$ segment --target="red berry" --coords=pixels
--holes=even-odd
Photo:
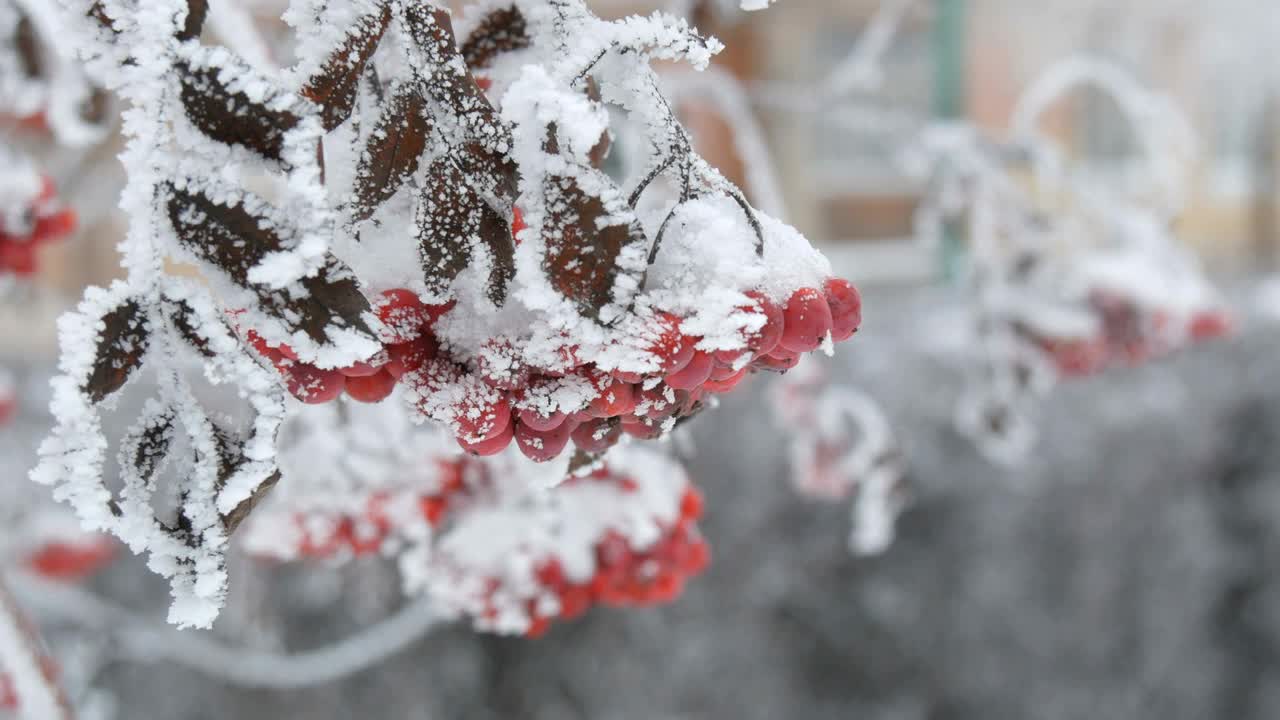
[[[321,404],[335,399],[342,394],[347,379],[337,370],[327,369],[323,370],[309,364],[296,363],[282,369],[285,376],[287,390],[298,399],[307,404]]]
[[[680,319],[671,313],[659,312],[654,321],[659,334],[658,338],[647,348],[658,360],[661,374],[668,374],[680,371],[692,360],[694,353],[693,343],[680,332]]]
[[[660,437],[663,433],[661,421],[642,420],[638,419],[632,420],[624,419],[621,426],[623,431],[629,435],[644,440],[651,440]]]
[[[477,361],[481,378],[489,385],[504,390],[516,390],[527,386],[530,376],[530,370],[521,357],[520,352],[507,341],[490,340],[479,352]]]
[[[534,431],[545,432],[559,427],[564,424],[567,416],[562,412],[557,410],[547,414],[528,408],[524,408],[518,411],[518,418],[521,423]]]
[[[463,401],[454,411],[454,419],[459,429],[459,436],[471,442],[492,438],[509,430],[511,423],[511,407],[505,395],[498,394],[496,398],[470,398]]]
[[[762,369],[777,372],[785,372],[795,367],[799,362],[800,357],[798,353],[793,353],[778,347],[773,354],[768,355],[758,358],[754,361],[753,366]]]
[[[709,392],[720,394],[727,393],[731,391],[741,382],[745,379],[748,373],[748,368],[744,368],[726,377],[719,379],[714,378],[709,380],[702,385],[703,389]]]
[[[499,432],[488,438],[475,443],[468,443],[461,437],[457,437],[458,444],[471,455],[483,457],[495,455],[505,449],[514,437],[513,424],[509,422]]]
[[[622,431],[619,423],[607,419],[599,418],[590,420],[581,424],[572,431],[571,436],[576,447],[588,453],[598,453],[604,451],[615,445]]]
[[[710,378],[714,365],[714,361],[711,355],[703,351],[696,351],[690,362],[682,369],[666,376],[663,381],[670,387],[680,390],[692,390],[699,387]]]
[[[724,364],[717,362],[713,368],[710,375],[710,381],[718,381],[730,378],[738,374],[743,368],[736,370],[732,365]]]
[[[524,455],[535,462],[543,462],[551,460],[560,455],[566,446],[570,438],[571,430],[567,423],[561,423],[559,426],[547,431],[537,431],[522,424],[517,426],[515,432],[515,441]]]
[[[386,363],[386,358],[380,353],[369,362],[358,361],[349,366],[338,369],[342,374],[349,378],[367,377],[378,374]]]
[[[676,393],[659,382],[653,387],[646,389],[642,387],[638,392],[635,410],[636,416],[658,420],[674,415],[680,403]],[[671,397],[667,398],[669,392]]]
[[[633,384],[640,384],[645,380],[645,376],[640,373],[619,370],[615,370],[611,373],[615,380],[626,383]]]
[[[64,580],[74,580],[82,578],[94,572],[110,561],[114,553],[114,547],[104,539],[78,543],[55,542],[46,544],[26,559],[26,565],[34,572],[49,579]]]
[[[608,384],[598,390],[600,394],[589,404],[589,410],[592,415],[603,418],[619,416],[629,413],[635,408],[636,402],[633,386],[629,384],[608,379]]]
[[[416,293],[407,289],[399,288],[385,291],[375,305],[375,311],[386,330],[382,341],[391,344],[402,344],[416,339],[421,333],[423,326],[427,324],[429,317],[427,309]]]
[[[702,515],[704,506],[704,502],[700,493],[691,488],[686,491],[682,497],[680,506],[681,516],[683,520],[694,520],[699,519]]]
[[[779,344],[785,349],[799,353],[811,352],[819,347],[832,329],[832,314],[827,302],[818,291],[812,288],[802,288],[794,293],[788,302],[784,313],[785,325],[784,332]]]
[[[367,403],[376,403],[381,401],[391,394],[397,382],[397,378],[387,370],[380,370],[375,374],[367,376],[353,377],[348,377],[346,381],[346,393],[354,400]]]
[[[839,342],[846,340],[856,332],[861,322],[861,299],[858,290],[846,280],[839,278],[830,278],[825,284],[825,296],[832,318],[831,334],[834,341]]]
[[[730,369],[738,363],[742,357],[751,353],[749,349],[737,349],[733,350],[719,350],[714,352],[713,356],[716,361],[719,368],[728,368]],[[713,377],[716,375],[713,371]]]
[[[519,243],[518,234],[527,227],[524,221],[523,214],[519,207],[513,207],[513,217],[511,225],[511,232],[517,244]]]
[[[37,265],[36,260],[35,244],[30,242],[9,240],[5,242],[0,242],[0,268],[5,268],[20,276],[29,276],[35,273]]]
[[[77,217],[74,211],[64,210],[54,214],[37,218],[32,234],[32,238],[34,242],[57,240],[73,232],[77,225]]]
[[[1221,337],[1229,334],[1232,328],[1231,318],[1225,313],[1220,311],[1205,311],[1196,314],[1193,318],[1188,331],[1190,336],[1193,340],[1207,340]]]
[[[784,332],[784,315],[781,308],[761,292],[752,290],[743,294],[755,301],[755,306],[742,308],[747,311],[758,312],[764,315],[765,319],[764,326],[747,337],[747,345],[757,356],[764,355],[770,352],[776,347]]]
[[[407,373],[420,370],[438,356],[438,346],[433,336],[428,331],[411,342],[393,345],[387,347],[388,360],[384,368],[398,379]]]

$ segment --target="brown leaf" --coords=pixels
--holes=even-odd
[[[469,186],[465,174],[447,158],[440,158],[433,164],[417,209],[417,223],[420,254],[427,286],[434,292],[443,293],[454,278],[471,262],[476,247],[487,248],[492,264],[489,285],[489,296],[494,303],[500,305],[505,301],[507,286],[514,274],[514,247],[509,220],[495,210]]]
[[[369,218],[377,208],[387,201],[417,169],[431,132],[431,123],[424,100],[411,85],[399,89],[386,104],[370,135],[356,171],[352,215],[353,222],[361,222]]]
[[[236,434],[219,425],[214,422],[214,433],[217,444],[218,468],[217,490],[220,491],[231,478],[247,461],[244,450],[246,442]],[[249,496],[221,518],[228,534],[234,533],[261,499],[275,486],[280,478],[278,469],[253,490]]]
[[[318,74],[309,79],[301,91],[302,95],[320,106],[322,123],[326,130],[332,130],[343,123],[350,115],[354,107],[358,82],[366,64],[376,50],[391,20],[390,6],[383,2],[381,12],[366,16],[357,21],[341,45],[332,52]]]
[[[42,73],[43,65],[39,39],[34,24],[27,15],[22,14],[17,25],[14,42],[25,77],[30,78],[39,78]]]
[[[101,0],[95,0],[90,6],[86,14],[103,28],[108,30],[115,35],[119,35],[119,30],[114,26],[114,22],[106,12]]]
[[[509,133],[469,70],[457,47],[448,12],[425,3],[406,5],[405,17],[410,35],[423,53],[430,72],[421,74],[421,83],[426,94],[437,102],[450,108],[472,140],[494,150],[509,145]]]
[[[228,535],[233,534],[256,506],[278,482],[282,474],[277,470],[254,489],[250,496],[237,505],[231,512],[223,516],[223,523]]]
[[[613,293],[619,270],[617,262],[624,248],[634,243],[645,244],[647,240],[637,222],[599,226],[598,222],[611,214],[601,199],[582,190],[576,180],[570,177],[557,177],[549,180],[546,187],[549,217],[543,228],[543,238],[546,244],[543,266],[555,288],[575,303],[584,315],[599,319],[600,309],[615,300]]]
[[[141,365],[143,356],[147,348],[149,332],[141,305],[130,297],[102,316],[103,329],[100,333],[91,372],[84,389],[94,403],[100,402],[121,388]]]
[[[215,355],[208,347],[206,339],[197,332],[194,322],[194,312],[188,303],[183,300],[171,301],[167,302],[167,308],[170,312],[170,323],[179,336],[204,357],[211,358]]]
[[[530,42],[524,17],[514,5],[493,10],[479,23],[461,47],[461,52],[468,66],[474,70],[488,67],[499,54],[529,47]]]
[[[589,160],[592,166],[598,169],[602,168],[608,157],[612,142],[610,131],[607,127],[597,142],[589,152]],[[585,93],[593,103],[602,103],[602,97],[599,85],[592,76],[587,76]]]
[[[177,39],[181,41],[195,39],[200,36],[208,11],[208,0],[187,0],[188,10],[183,27],[177,35]]]
[[[126,450],[123,455],[129,458],[138,478],[148,483],[153,477],[160,464],[168,454],[174,438],[174,424],[175,414],[173,408],[167,407],[160,412],[144,414],[140,424],[130,431],[130,435],[124,441]]]
[[[349,269],[331,255],[324,269],[316,275],[300,280],[306,294],[300,296],[249,283],[248,272],[269,253],[284,248],[279,235],[260,218],[247,211],[243,204],[230,207],[216,203],[200,192],[190,192],[168,185],[161,189],[168,194],[168,215],[181,244],[199,258],[216,267],[237,285],[254,291],[259,299],[259,309],[277,318],[292,331],[299,330],[318,343],[329,343],[327,329],[332,324],[346,327],[373,336],[363,317],[371,308]]]
[[[272,160],[281,161],[285,134],[299,123],[299,118],[291,112],[272,110],[253,102],[243,93],[231,90],[220,80],[218,68],[193,68],[179,60],[175,64],[181,85],[180,97],[185,113],[194,126],[214,140],[230,145],[240,145]]]

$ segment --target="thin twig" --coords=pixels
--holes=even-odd
[[[26,574],[14,577],[13,589],[42,612],[60,619],[94,627],[100,631],[116,635],[122,653],[132,661],[150,663],[177,663],[240,686],[276,689],[293,689],[329,683],[371,667],[408,648],[441,621],[425,600],[415,601],[383,620],[329,646],[295,653],[272,653],[227,646],[213,639],[207,633],[191,630],[181,631],[155,621],[150,621],[78,587],[53,583]]]

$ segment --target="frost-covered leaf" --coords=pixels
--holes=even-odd
[[[144,483],[150,483],[160,465],[169,454],[175,435],[175,411],[170,407],[161,405],[149,406],[137,423],[126,435],[121,444],[121,458],[128,461],[128,475]]]
[[[473,69],[487,68],[497,55],[529,47],[530,40],[525,19],[517,7],[509,6],[495,9],[485,16],[468,36],[461,48],[461,52],[468,66]]]
[[[180,40],[191,40],[199,37],[209,10],[208,0],[187,0],[188,11],[182,28],[176,37]]]
[[[417,169],[431,132],[431,123],[424,100],[413,86],[402,86],[387,101],[377,122],[370,134],[356,172],[352,213],[352,222],[360,222],[369,218],[378,207],[392,197],[401,186]]]
[[[409,4],[404,11],[408,32],[422,54],[421,61],[430,72],[419,71],[418,77],[425,93],[436,102],[450,109],[459,124],[472,139],[494,150],[505,147],[508,134],[487,98],[476,82],[457,47],[448,12],[425,4]]]
[[[603,307],[619,300],[615,294],[619,274],[624,271],[618,263],[627,246],[647,244],[645,235],[634,217],[616,208],[607,208],[604,200],[585,191],[575,177],[558,177],[549,180],[547,192],[548,219],[543,228],[543,238],[547,246],[543,266],[554,288],[577,305],[580,311],[589,317],[598,318]],[[628,270],[636,275],[634,286],[639,287],[642,271]]]
[[[106,11],[103,0],[95,0],[89,7],[86,15],[103,28],[110,31],[114,35],[118,35],[120,31],[115,25],[113,20]]]
[[[444,293],[450,282],[476,258],[475,248],[484,248],[491,264],[489,280],[489,297],[496,304],[502,304],[506,296],[507,285],[514,274],[514,245],[508,220],[496,211],[468,185],[467,178],[449,158],[440,158],[431,166],[427,185],[419,202],[416,220],[421,260],[427,285],[433,292]]]
[[[301,279],[302,293],[295,294],[250,283],[249,273],[267,254],[281,249],[283,245],[280,235],[266,221],[247,210],[244,203],[234,206],[219,205],[201,192],[192,192],[166,186],[169,219],[182,245],[198,257],[219,269],[235,284],[258,293],[261,311],[277,318],[292,330],[300,330],[317,343],[328,343],[330,325],[353,329],[370,336],[372,332],[363,317],[371,309],[349,270],[331,256],[319,274]]]
[[[215,424],[214,431],[217,448],[217,488],[221,490],[248,461],[245,452],[245,441],[235,433]],[[279,480],[280,474],[278,469],[255,487],[248,497],[236,503],[233,509],[221,517],[229,535],[235,531],[256,505]]]
[[[242,92],[230,88],[219,78],[219,69],[215,67],[195,67],[180,61],[175,64],[181,86],[180,98],[186,115],[193,125],[212,139],[230,145],[239,145],[254,151],[267,158],[278,161],[282,159],[286,133],[298,125],[300,119],[291,112],[272,109],[252,101]]]
[[[351,114],[355,103],[357,86],[366,64],[375,52],[391,20],[391,11],[388,3],[383,3],[380,12],[361,18],[347,35],[343,43],[333,51],[318,73],[309,79],[300,92],[321,107],[322,124],[326,130],[331,130],[342,124]]]
[[[147,346],[149,330],[143,308],[136,299],[130,298],[116,306],[102,316],[100,332],[91,371],[84,390],[95,403],[101,401],[121,388],[141,365]]]
[[[171,303],[170,310],[170,322],[178,336],[188,343],[192,348],[206,358],[210,358],[215,355],[208,345],[207,339],[201,336],[196,330],[196,319],[193,311],[189,304],[185,301],[178,300]]]

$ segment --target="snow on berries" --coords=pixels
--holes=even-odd
[[[501,463],[475,478],[471,502],[456,506],[430,547],[417,548],[401,555],[400,563],[409,591],[425,592],[444,614],[469,617],[478,629],[537,637],[555,620],[572,620],[596,604],[614,607],[659,605],[673,601],[691,578],[703,572],[709,561],[709,549],[695,525],[702,513],[702,498],[678,465],[638,446],[615,449],[601,466],[586,475],[572,477],[553,489],[535,494],[503,487]]]
[[[60,205],[52,179],[39,175],[25,162],[7,152],[0,152],[0,161],[7,163],[4,181],[0,185],[0,275],[9,274],[18,277],[29,277],[38,270],[37,255],[42,246],[62,239],[74,231],[76,226],[75,212]]]
[[[131,223],[121,250],[127,277],[105,290],[93,288],[61,325],[62,361],[53,406],[58,424],[32,477],[56,487],[89,525],[120,535],[172,580],[175,597],[172,617],[182,625],[208,625],[225,596],[227,541],[279,481],[278,429],[289,414],[310,406],[404,403],[417,421],[445,428],[462,451],[481,458],[511,452],[557,467],[574,455],[602,455],[622,439],[658,439],[760,370],[786,370],[804,353],[825,349],[856,330],[861,311],[855,290],[836,281],[827,262],[796,230],[756,210],[742,193],[698,155],[650,66],[653,60],[685,62],[701,70],[722,46],[681,20],[660,14],[602,21],[581,1],[515,0],[474,4],[462,20],[432,3],[345,0],[285,13],[296,32],[295,66],[274,72],[199,39],[210,10],[195,0],[160,0],[145,13],[85,0],[66,0],[67,45],[77,47],[93,78],[132,107],[124,113],[126,187],[121,204]],[[140,375],[157,378],[161,389],[126,435],[124,494],[102,482],[107,440],[101,414]],[[250,409],[235,423],[202,409],[176,358],[191,359],[215,385],[230,386]],[[177,474],[191,532],[178,531],[143,502],[159,467]],[[615,138],[625,133],[638,152],[604,172]],[[163,272],[173,260],[197,268],[201,282],[186,281]],[[197,452],[180,460],[176,447],[190,444]]]

